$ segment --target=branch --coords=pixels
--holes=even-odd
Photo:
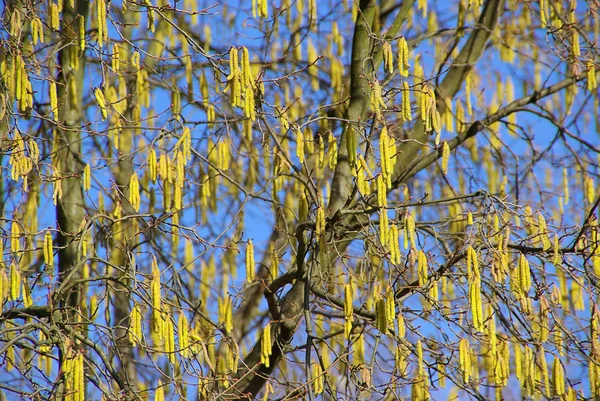
[[[13,308],[1,313],[0,316],[0,323],[6,320],[17,319],[27,319],[32,317],[41,318],[50,318],[52,314],[50,307],[46,306],[33,306],[25,308]]]
[[[372,73],[376,68],[374,61],[370,60],[371,54],[371,26],[375,11],[376,5],[374,0],[361,0],[359,7],[359,13],[354,30],[350,71],[350,101],[346,115],[346,119],[349,123],[345,127],[341,137],[338,152],[338,158],[331,186],[331,197],[328,211],[333,213],[342,208],[351,193],[353,177],[351,171],[348,148],[348,139],[356,137],[361,122],[366,120],[369,103],[370,86],[367,77],[371,77]]]
[[[585,79],[585,75],[570,77],[562,81],[541,90],[535,91],[530,94],[512,102],[494,113],[481,120],[473,122],[467,131],[460,133],[453,139],[448,142],[450,149],[453,150],[461,145],[468,139],[476,135],[486,127],[515,112],[530,104],[534,104],[539,100],[562,90],[576,83]],[[427,155],[413,160],[412,164],[405,169],[393,182],[393,189],[408,180],[442,156],[442,148],[440,147]]]

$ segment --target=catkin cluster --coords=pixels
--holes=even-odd
[[[268,18],[268,4],[267,0],[252,0],[252,13],[254,18],[260,17],[258,18],[264,19]]]
[[[252,121],[256,119],[254,94],[256,84],[255,84],[251,69],[248,49],[242,46],[242,56],[241,63],[242,67],[239,66],[239,50],[235,47],[231,47],[229,54],[229,63],[230,73],[227,77],[228,85],[226,89],[230,92],[230,98],[233,107],[238,107],[244,110],[245,116]]]
[[[33,106],[33,92],[32,85],[27,72],[25,62],[21,54],[15,54],[9,61],[8,57],[2,57],[0,64],[0,75],[6,84],[8,92],[8,96],[10,100],[16,100],[19,106],[19,110],[24,113],[28,112]]]
[[[72,349],[65,353],[65,355],[61,369],[65,378],[65,385],[66,401],[83,401],[85,398],[85,384],[84,361],[84,355],[80,352],[75,353]]]
[[[10,169],[10,173],[11,179],[16,182],[22,177],[23,183],[23,191],[27,192],[29,187],[29,174],[33,168],[38,164],[40,152],[37,144],[32,138],[26,143],[18,133],[14,136],[16,147],[10,152],[10,156],[8,161]],[[26,154],[27,147],[29,151],[29,155]]]
[[[426,132],[430,132],[441,133],[441,117],[439,112],[437,109],[435,92],[429,84],[424,83],[422,86],[423,88],[419,99],[421,118],[424,123]]]
[[[261,343],[261,361],[266,367],[270,367],[270,357],[272,352],[271,331],[270,323],[271,322],[267,323],[262,332]]]

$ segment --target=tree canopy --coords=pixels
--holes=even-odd
[[[0,33],[0,390],[5,399],[127,400],[366,399],[558,399],[573,400],[600,397],[600,231],[598,220],[600,159],[599,72],[600,6],[597,1],[427,0],[265,0],[209,2],[202,0],[7,0],[2,15]]]

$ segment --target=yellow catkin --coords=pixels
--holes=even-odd
[[[91,169],[89,163],[86,163],[83,174],[83,188],[86,192],[90,190],[91,188]]]
[[[353,320],[353,291],[351,283],[347,283],[344,287],[344,312],[345,322],[344,329],[346,338],[349,338],[351,332]]]
[[[21,230],[19,225],[16,221],[11,224],[11,248],[12,252],[17,253],[21,251],[20,246]]]
[[[465,82],[465,101],[468,115],[471,116],[473,113],[471,98],[471,93],[473,89],[473,80],[472,73],[468,73],[466,77]]]
[[[547,232],[547,228],[546,221],[542,213],[540,211],[538,214],[538,234],[542,243],[543,249],[546,250],[550,249],[552,246],[548,237]]]
[[[483,331],[483,308],[481,296],[481,279],[479,275],[475,275],[469,282],[469,301],[471,309],[472,316],[474,329],[480,332]]]
[[[142,0],[142,4],[146,5],[147,7],[147,28],[149,32],[154,33],[156,28],[155,25],[155,17],[154,10],[151,8],[152,4],[151,0]]]
[[[152,148],[148,154],[147,161],[148,168],[150,176],[150,180],[153,182],[156,182],[158,172],[157,157],[156,151]]]
[[[587,87],[588,91],[592,92],[595,91],[598,86],[597,81],[595,65],[593,61],[592,60],[588,60],[586,64],[587,70],[586,74],[587,80]]]
[[[305,142],[303,131],[299,128],[295,129],[296,135],[296,155],[298,158],[300,163],[304,163],[304,140]]]
[[[546,4],[547,0],[539,0],[540,16],[539,14],[541,25],[545,28],[547,24],[546,10],[547,10]]]
[[[403,84],[402,95],[402,108],[401,112],[403,121],[408,122],[412,121],[412,115],[410,99],[410,88],[408,82],[404,80]]]
[[[421,250],[419,250],[417,259],[418,267],[417,269],[418,273],[418,281],[420,286],[421,286],[425,285],[428,279],[428,266],[426,254]]]
[[[8,279],[5,272],[5,268],[4,264],[0,261],[0,304],[3,304],[6,298],[9,287]],[[0,245],[0,251],[2,250]]]
[[[52,81],[51,81],[49,86],[50,102],[51,111],[53,112],[54,121],[57,122],[59,121],[57,94],[56,82]]]
[[[252,241],[253,240],[249,240],[246,248],[245,257],[246,275],[246,279],[248,283],[254,282],[255,276],[255,270],[254,249]]]
[[[174,117],[178,119],[180,114],[181,108],[181,96],[178,90],[175,89],[171,91],[171,111]]]
[[[106,101],[104,95],[102,91],[99,87],[95,87],[93,91],[96,100],[99,107],[101,111],[102,116],[102,120],[105,120],[107,117],[107,110]]]
[[[165,342],[165,351],[167,354],[170,363],[174,365],[176,363],[175,344],[175,333],[173,321],[170,316],[165,314],[164,326],[163,326]]]
[[[20,271],[18,267],[15,262],[12,262],[9,269],[8,286],[9,291],[8,295],[9,300],[15,301],[20,297],[21,285],[21,276]]]
[[[181,138],[183,157],[184,157],[184,161],[187,165],[187,163],[191,158],[191,153],[192,141],[190,128],[186,126],[183,130]]]
[[[396,310],[396,306],[394,298],[394,293],[390,288],[387,293],[385,297],[386,308],[387,326],[393,328],[394,326]]]
[[[577,30],[573,30],[572,39],[571,37],[572,43],[572,52],[574,57],[577,58],[581,56],[580,42],[579,37],[579,33]]]
[[[450,153],[450,148],[447,141],[444,141],[442,147],[442,157],[441,164],[442,172],[447,175],[448,168],[448,164]]]
[[[325,232],[325,215],[323,207],[319,206],[316,211],[315,233],[316,236],[319,237]]]
[[[163,385],[161,380],[159,378],[157,385],[157,389],[156,387],[154,401],[164,401],[165,399],[164,394],[164,390]]]
[[[422,121],[426,123],[425,129],[430,132],[431,128],[427,126],[429,119],[430,121],[429,115],[429,111],[428,107],[429,103],[428,96],[429,98],[429,87],[425,84],[423,84],[423,89],[419,96],[419,109],[421,116]]]
[[[40,19],[39,19],[36,15],[31,22],[32,37],[33,45],[37,45],[38,41],[42,43],[44,43],[43,25]]]
[[[464,338],[459,341],[459,368],[462,373],[463,381],[466,383],[468,383],[470,379],[472,366],[471,361],[471,356],[470,345],[467,339]]]
[[[347,131],[347,143],[348,161],[351,167],[354,167],[356,163],[357,151],[357,142],[356,135],[352,129],[351,129]]]
[[[495,319],[493,315],[489,317],[486,328],[487,328],[487,336],[489,344],[489,351],[491,355],[495,358],[497,357],[498,345],[498,339],[496,329]]]
[[[161,305],[162,301],[161,297],[160,280],[160,272],[157,264],[155,258],[152,261],[152,266],[151,291],[151,301],[153,309],[153,313],[154,331],[158,333],[162,333],[162,328]]]
[[[230,165],[231,157],[231,152],[229,139],[225,138],[217,143],[217,168],[224,171],[228,170]]]
[[[318,167],[322,167],[324,162],[325,156],[325,142],[322,136],[319,135],[319,139],[318,143],[319,147],[318,154]]]
[[[49,25],[52,30],[57,31],[59,31],[58,30],[60,26],[60,14],[58,6],[53,0],[50,4],[50,21]]]
[[[383,177],[385,180],[387,189],[391,187],[392,166],[390,150],[390,143],[391,139],[388,134],[387,126],[384,126],[381,131],[379,143],[381,170]]]
[[[229,53],[229,61],[230,73],[227,78],[229,82],[229,87],[231,102],[234,107],[242,106],[241,100],[242,96],[242,88],[241,71],[239,65],[239,56],[238,49],[234,46],[232,46]]]
[[[541,347],[538,358],[539,360],[539,365],[541,368],[541,377],[544,384],[544,393],[546,397],[550,397],[552,390],[550,386],[550,381],[547,363],[545,352],[543,347]]]
[[[467,216],[467,223],[468,225],[472,225],[474,224],[472,212],[470,211],[468,211]]]
[[[423,349],[421,340],[418,340],[416,345],[417,363],[417,371],[416,373],[419,378],[423,378],[425,373],[424,362]]]
[[[387,193],[385,179],[383,174],[379,174],[377,177],[376,181],[377,193],[377,199],[378,205],[381,209],[385,209],[387,206]]]
[[[139,182],[138,178],[137,173],[134,172],[130,178],[129,187],[129,201],[135,212],[139,212],[140,206],[140,193]]]
[[[388,243],[389,239],[388,240],[389,234],[389,220],[387,212],[387,210],[383,208],[380,212],[380,222],[379,226],[380,230],[380,240],[381,244],[385,246]]]
[[[523,294],[527,294],[531,287],[531,282],[530,265],[524,254],[520,254],[518,268],[519,269],[518,274],[519,280]]]
[[[85,393],[85,383],[84,362],[84,358],[83,354],[79,352],[75,357],[73,361],[73,374],[72,378],[73,382],[72,386],[74,391],[73,398],[74,401],[84,401]]]
[[[382,93],[382,89],[380,84],[378,80],[374,79],[371,85],[370,103],[373,110],[378,120],[382,118],[381,112],[381,107],[386,107],[385,101],[383,100]]]
[[[183,150],[179,149],[176,153],[175,158],[175,179],[176,187],[181,188],[184,186],[185,180],[185,164],[186,162]]]
[[[562,396],[566,393],[565,388],[565,383],[564,370],[561,363],[559,358],[557,356],[554,360],[553,365],[552,372],[553,370],[552,381],[553,386],[552,389],[552,395],[556,397]]]
[[[43,249],[44,261],[47,266],[51,268],[53,265],[54,256],[53,253],[53,244],[52,235],[50,231],[47,231],[44,236]]]
[[[329,168],[333,171],[335,170],[338,158],[338,154],[337,141],[334,135],[330,133],[328,141],[328,152]]]
[[[367,175],[370,178],[368,179],[373,179],[374,177],[372,173],[367,164],[367,163],[362,154],[358,154],[358,158],[362,169]]]
[[[129,331],[129,340],[134,347],[136,347],[140,341],[142,336],[141,322],[141,318],[140,305],[136,302],[135,302],[130,314]]]
[[[409,64],[409,51],[407,42],[405,38],[401,37],[398,43],[398,66],[399,72],[402,77],[408,77],[409,69],[410,65]]]
[[[384,41],[382,45],[383,58],[384,62],[384,66],[385,70],[389,73],[393,73],[394,68],[394,64],[392,48],[391,44],[387,41]]]
[[[233,307],[232,303],[231,298],[228,297],[226,301],[224,313],[224,326],[225,330],[229,333],[233,330]]]
[[[34,140],[32,139],[28,141],[29,147],[30,156],[33,163],[36,165],[38,164],[39,160],[40,153],[38,143]]]
[[[85,18],[83,15],[79,15],[78,17],[79,33],[79,51],[81,52],[85,51],[86,43],[85,33],[86,23]]]
[[[96,0],[97,9],[98,25],[98,44],[101,49],[105,41],[106,41],[108,33],[107,30],[107,24],[106,7],[105,0]]]
[[[179,348],[180,350],[181,356],[185,358],[189,357],[189,322],[185,314],[186,313],[181,312],[179,316],[178,323]]]
[[[26,279],[23,279],[22,284],[23,304],[26,308],[31,307],[33,303],[29,286]]]
[[[404,227],[404,249],[407,250],[409,241],[411,245],[415,245],[415,235],[416,237],[415,228],[415,222],[411,214],[407,213],[405,218]]]
[[[586,175],[584,178],[584,190],[585,196],[589,204],[593,204],[595,200],[595,191],[593,179],[591,176]]]
[[[386,303],[385,298],[381,298],[376,301],[375,307],[376,327],[381,333],[386,334],[388,327],[388,321]]]
[[[405,320],[403,315],[401,311],[396,315],[397,320],[398,330],[398,337],[402,339],[403,338],[405,338],[406,334],[406,329]]]
[[[388,245],[390,252],[390,262],[393,264],[399,264],[400,262],[399,234],[397,224],[391,224],[389,232]]]
[[[322,369],[319,363],[315,363],[314,365],[313,363],[313,379],[314,377],[313,388],[314,394],[317,395],[321,394],[324,390],[324,377]]]
[[[251,89],[253,79],[252,76],[252,72],[250,64],[249,52],[245,45],[242,49],[242,53],[241,66],[242,64],[241,73],[242,87],[246,90]],[[246,96],[251,95],[247,91]]]
[[[307,220],[308,219],[309,209],[308,199],[304,193],[303,192],[298,201],[298,220],[299,222],[303,222]]]
[[[432,130],[437,133],[441,133],[441,117],[439,111],[432,108],[428,122],[430,121],[431,127]]]

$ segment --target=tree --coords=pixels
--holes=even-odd
[[[473,0],[446,2],[371,0],[333,2],[301,1],[196,2],[76,0],[42,2],[10,0],[2,17],[0,108],[0,236],[0,388],[5,398],[66,399],[317,399],[561,398],[571,400],[600,396],[599,288],[600,264],[597,181],[600,158],[597,74],[600,16],[597,2]]]

